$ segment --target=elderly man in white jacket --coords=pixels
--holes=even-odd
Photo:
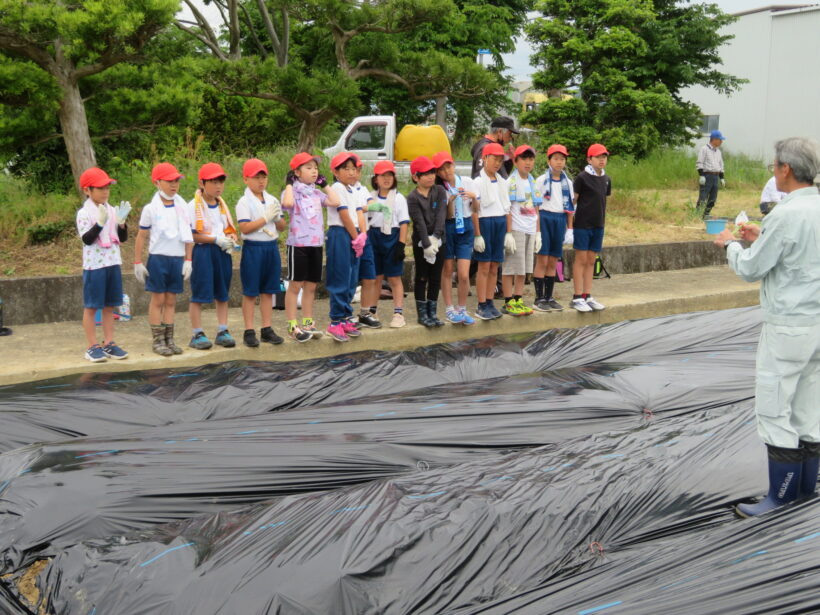
[[[778,190],[788,194],[760,225],[746,224],[741,229],[742,238],[753,243],[745,250],[727,229],[714,242],[726,249],[729,266],[746,281],[761,280],[760,300],[764,321],[757,353],[755,403],[758,431],[768,450],[770,485],[768,495],[757,504],[739,504],[735,510],[742,517],[757,516],[815,492],[820,461],[820,196],[813,180],[820,170],[817,144],[809,139],[789,138],[775,144],[774,173]]]

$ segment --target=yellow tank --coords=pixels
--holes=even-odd
[[[451,153],[449,140],[443,129],[438,125],[427,126],[407,125],[401,129],[396,139],[394,153],[394,160],[401,161],[408,161],[420,156],[426,156],[431,157],[442,150]]]

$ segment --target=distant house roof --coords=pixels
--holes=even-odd
[[[772,5],[733,13],[731,14],[738,17],[761,12],[776,12],[813,7],[819,5],[813,4],[791,4],[787,5]]]

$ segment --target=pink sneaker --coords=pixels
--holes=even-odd
[[[344,328],[342,324],[338,324],[334,325],[332,324],[327,327],[326,331],[335,341],[340,342],[345,342],[349,341],[349,338],[345,332]]]
[[[344,321],[340,324],[343,327],[344,331],[348,337],[357,337],[361,336],[361,332],[352,322],[348,321]]]

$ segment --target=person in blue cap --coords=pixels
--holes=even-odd
[[[710,141],[702,147],[698,155],[696,166],[699,177],[699,195],[697,205],[697,211],[702,213],[704,219],[708,217],[716,202],[720,183],[720,187],[725,187],[724,168],[720,147],[725,138],[719,130],[713,130],[710,134]]]

